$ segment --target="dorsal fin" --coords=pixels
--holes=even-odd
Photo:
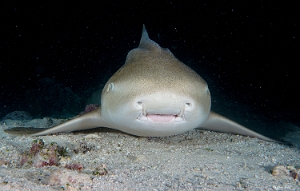
[[[157,43],[150,39],[147,31],[144,24],[143,25],[143,29],[141,38],[140,43],[138,48],[142,48],[150,50],[161,50],[161,47]]]

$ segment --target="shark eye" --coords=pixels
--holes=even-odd
[[[209,96],[210,92],[209,89],[207,87],[207,93]]]
[[[112,83],[110,83],[107,88],[106,91],[107,92],[112,91],[114,88],[114,84]]]

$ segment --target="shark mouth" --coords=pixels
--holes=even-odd
[[[165,123],[170,122],[174,120],[175,121],[183,121],[183,120],[182,116],[180,116],[176,114],[148,114],[144,115],[140,115],[138,119],[142,121],[145,121],[150,120],[157,123]]]
[[[148,119],[150,119],[155,122],[169,122],[177,117],[176,116],[176,115],[160,114],[148,114],[146,115]]]

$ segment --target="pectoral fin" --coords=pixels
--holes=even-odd
[[[14,129],[9,129],[4,132],[17,135],[25,134],[35,136],[44,135],[62,132],[68,132],[82,130],[90,129],[100,127],[104,127],[107,125],[101,117],[101,113],[100,107],[95,110],[78,117],[77,117],[66,122],[51,128],[40,130],[42,129],[37,129],[38,132],[37,132],[31,128],[28,129],[30,130],[25,130],[28,128],[23,128],[23,134],[21,129],[19,128]]]
[[[235,122],[216,113],[212,112],[210,112],[210,114],[206,121],[202,124],[201,125],[200,129],[203,129],[215,131],[230,133],[243,135],[260,138],[260,139],[268,141],[275,141],[271,139],[255,132]]]
[[[67,132],[81,130],[90,129],[94,128],[101,127],[105,126],[105,124],[101,117],[100,110],[101,112],[100,107],[95,110],[78,117],[59,125],[43,131],[37,133],[31,134],[34,136],[44,135],[49,134],[63,132]]]

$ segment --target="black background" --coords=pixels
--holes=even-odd
[[[12,111],[18,110],[33,111],[24,95],[33,88],[38,88],[37,82],[44,78],[53,78],[56,83],[69,88],[74,92],[80,94],[91,87],[102,88],[106,81],[124,63],[127,53],[138,45],[141,36],[142,24],[146,25],[150,38],[162,46],[170,49],[174,55],[201,75],[208,83],[212,96],[212,109],[228,117],[235,118],[241,118],[239,122],[253,119],[264,122],[285,122],[299,124],[299,44],[299,27],[300,13],[296,6],[291,4],[277,3],[273,1],[240,1],[234,3],[230,1],[199,1],[192,3],[170,1],[157,3],[149,1],[143,1],[115,3],[105,3],[101,1],[75,1],[69,3],[61,2],[10,3],[1,5],[0,70],[1,83],[0,88],[0,118]],[[43,96],[47,90],[40,89],[41,94],[36,96]],[[47,114],[42,112],[35,115],[40,117]],[[50,106],[44,104],[45,110]],[[51,100],[56,103],[61,100]],[[84,104],[79,107],[84,108]]]

